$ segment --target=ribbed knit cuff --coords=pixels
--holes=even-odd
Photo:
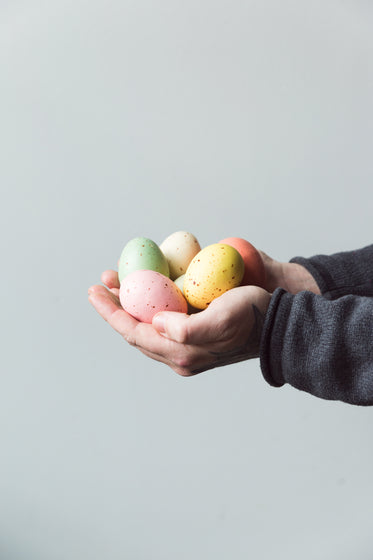
[[[282,387],[285,383],[282,373],[281,360],[281,340],[285,333],[287,321],[286,313],[281,313],[278,318],[278,312],[281,305],[281,300],[289,295],[283,288],[277,288],[273,293],[267,310],[263,327],[260,345],[260,365],[264,379],[271,385],[275,387]]]

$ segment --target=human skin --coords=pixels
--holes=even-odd
[[[154,317],[152,324],[141,323],[124,311],[119,300],[119,285],[118,275],[115,270],[108,270],[102,273],[101,278],[103,285],[93,285],[88,289],[89,300],[98,313],[132,346],[136,347],[147,356],[167,365],[178,374],[187,377],[218,367],[245,360],[259,357],[259,350],[262,328],[272,293],[276,288],[281,287],[293,294],[306,290],[321,294],[317,284],[305,268],[298,264],[279,262],[260,251],[266,270],[266,282],[265,289],[254,286],[243,286],[230,290],[211,302],[207,309],[191,315],[173,312],[161,312]]]

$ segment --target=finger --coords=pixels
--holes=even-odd
[[[183,358],[179,359],[179,361],[173,361],[167,357],[147,351],[142,348],[138,349],[145,355],[168,366],[179,375],[185,377],[193,376],[213,368],[218,367],[218,360],[214,359],[208,352],[195,347],[189,347],[185,346],[183,349]]]
[[[104,286],[98,285],[94,285],[88,290],[89,298],[88,298],[90,302],[99,314],[116,330],[125,337],[125,331],[131,332],[136,327],[137,321],[125,312],[121,306],[118,296]],[[120,328],[122,322],[126,323]]]
[[[101,296],[105,297],[108,296],[110,301],[116,307],[122,308],[120,302],[119,298],[119,294],[115,293],[116,289],[109,289],[104,286],[100,285],[92,285],[88,290],[89,301],[92,303]]]
[[[139,322],[122,308],[119,300],[117,296],[103,286],[96,285],[89,288],[89,301],[100,315],[120,334],[132,345],[161,356],[180,356],[181,350],[177,344],[161,335],[151,324]]]
[[[220,321],[219,316],[215,316],[212,309],[208,308],[202,312],[191,315],[175,312],[161,312],[155,315],[153,319],[153,326],[161,333],[170,339],[183,344],[194,345],[200,345],[214,342],[220,334]]]
[[[118,289],[120,288],[120,284],[117,271],[113,270],[107,270],[102,273],[101,277],[101,281],[110,289],[114,288]]]
[[[180,366],[174,363],[165,357],[161,355],[153,353],[142,348],[138,349],[146,356],[150,358],[166,365],[179,375],[185,377],[195,375],[190,369]]]
[[[185,376],[191,376],[216,366],[211,365],[212,358],[210,353],[206,350],[197,346],[181,344],[160,335],[152,325],[139,322],[123,310],[117,297],[103,286],[97,285],[91,287],[89,291],[89,301],[103,318],[132,345],[137,347],[142,353],[151,358],[167,365],[180,375]]]

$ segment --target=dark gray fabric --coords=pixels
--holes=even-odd
[[[356,405],[373,405],[373,245],[357,250],[328,256],[320,255],[307,259],[297,257],[291,260],[303,265],[315,277],[322,295],[318,295],[306,291],[293,295],[280,288],[274,291],[266,317],[261,340],[260,361],[263,377],[273,386],[280,387],[286,383],[324,399],[337,400]]]
[[[346,295],[352,295],[373,296],[373,245],[368,246],[358,250],[337,253],[332,255],[317,255],[308,259],[297,257],[293,258],[290,262],[294,262],[300,264],[306,268],[315,279],[323,296],[329,299],[334,299]]]

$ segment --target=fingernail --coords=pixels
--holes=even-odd
[[[157,329],[158,332],[163,333],[165,332],[165,319],[163,315],[162,314],[159,314],[155,315],[152,322],[153,322],[153,326]]]

